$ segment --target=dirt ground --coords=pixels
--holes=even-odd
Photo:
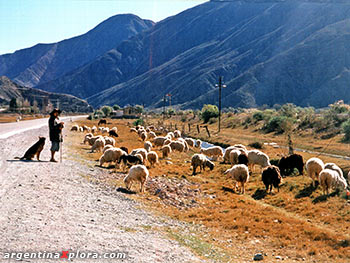
[[[207,262],[196,256],[187,248],[165,235],[165,229],[186,229],[185,223],[155,217],[143,209],[141,205],[121,193],[117,192],[115,188],[92,182],[87,178],[108,176],[99,169],[94,169],[69,151],[69,140],[64,140],[63,163],[54,163],[48,162],[50,153],[49,151],[50,143],[47,138],[45,147],[41,155],[42,162],[13,160],[15,156],[22,156],[26,149],[37,140],[37,135],[46,136],[48,132],[47,127],[36,130],[32,130],[1,140],[0,165],[0,262],[10,262],[3,259],[3,254],[10,251],[25,252],[35,252],[40,251],[59,252],[63,250],[103,252],[114,251],[125,252],[128,256],[126,260],[116,260],[116,262]],[[22,262],[58,262],[46,260],[27,259]],[[112,262],[108,260],[97,261],[89,258],[89,262]],[[87,262],[74,259],[74,262]]]

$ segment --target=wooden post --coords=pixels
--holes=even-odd
[[[198,134],[200,133],[200,129],[198,124],[197,126],[197,130]]]
[[[191,124],[189,122],[188,125],[189,132],[191,132]]]
[[[207,132],[209,138],[210,136],[211,138],[210,133],[208,127],[209,126],[204,126]]]
[[[175,124],[175,130],[177,130],[177,124]]]

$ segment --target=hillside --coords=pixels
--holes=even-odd
[[[54,93],[43,91],[38,89],[21,86],[15,83],[5,76],[0,76],[0,103],[4,103],[8,104],[12,98],[27,100],[32,104],[34,100],[36,100],[40,108],[44,99],[53,102],[57,102],[59,99],[60,109],[69,112],[91,112],[93,109],[86,101],[78,98],[71,95]]]
[[[123,41],[147,29],[153,25],[153,21],[143,20],[134,15],[127,14],[125,15],[117,15],[110,18],[100,24],[85,34],[73,38],[50,44],[39,44],[33,47],[17,51],[12,54],[7,54],[0,56],[0,75],[6,75],[18,83],[30,87],[35,86],[60,77],[69,72],[95,59],[109,50],[117,46]]]

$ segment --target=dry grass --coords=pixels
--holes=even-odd
[[[304,258],[308,261],[315,260],[319,262],[350,262],[350,205],[343,197],[333,194],[326,199],[322,197],[320,188],[314,189],[310,186],[311,180],[305,176],[290,177],[285,178],[279,193],[266,195],[258,171],[253,174],[248,183],[245,195],[239,195],[233,192],[233,183],[230,178],[226,178],[222,173],[231,166],[217,163],[214,170],[191,176],[192,171],[188,162],[193,154],[198,149],[192,149],[187,153],[175,153],[171,154],[173,165],[166,165],[164,160],[160,160],[160,164],[150,169],[151,183],[147,184],[146,193],[142,195],[128,195],[145,204],[156,213],[168,215],[176,219],[205,226],[207,230],[196,234],[203,244],[212,244],[224,250],[231,260],[235,258],[251,260],[252,253],[262,251],[268,254],[267,260],[274,261],[274,255],[281,255],[287,262]],[[255,127],[245,128],[224,128],[220,134],[213,133],[211,140],[229,144],[242,143],[246,145],[254,141],[267,142],[276,142],[282,145],[285,141],[284,136],[278,135],[264,134],[254,131]],[[187,187],[189,192],[194,191],[198,194],[182,197],[183,192],[176,193],[180,201],[173,205],[165,198],[155,194],[154,184],[168,180],[175,187],[182,182],[181,187]],[[130,150],[144,145],[135,133],[129,133],[128,121],[118,120],[113,120],[109,127],[117,126],[120,136],[117,140],[117,146],[126,146]],[[89,147],[80,144],[84,134],[69,132],[69,138],[74,144],[79,157],[93,164],[100,157],[100,153],[88,153]],[[338,142],[331,143],[327,140],[321,142],[305,135],[305,137],[294,136],[296,145],[303,145],[317,147],[326,147],[337,152]],[[123,187],[122,181],[123,175],[114,173],[106,180],[107,184],[117,188]],[[286,150],[265,146],[263,150],[272,158],[279,158]],[[321,156],[325,162],[335,162],[345,170],[349,170],[349,164],[344,160]],[[200,137],[205,140],[206,136],[203,132],[198,136],[194,130],[190,135],[194,137]],[[86,121],[78,123],[91,126],[98,121]],[[304,159],[308,159],[313,154],[302,153]],[[347,149],[347,145],[340,145],[338,149]],[[212,125],[208,128],[212,131],[217,127]],[[100,168],[95,169],[105,169],[107,174],[112,169]],[[188,202],[196,205],[187,206]],[[178,127],[183,125],[178,121]],[[170,186],[169,191],[175,191]],[[161,156],[158,148],[157,153]]]
[[[1,113],[0,116],[0,123],[16,122],[17,118],[20,115],[16,114],[6,113],[7,114]],[[22,120],[30,120],[40,118],[45,118],[48,116],[38,115],[22,115]]]

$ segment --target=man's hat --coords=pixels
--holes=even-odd
[[[62,111],[56,108],[54,109],[53,110],[50,114],[51,115],[52,115],[56,112],[58,112],[59,115]]]

